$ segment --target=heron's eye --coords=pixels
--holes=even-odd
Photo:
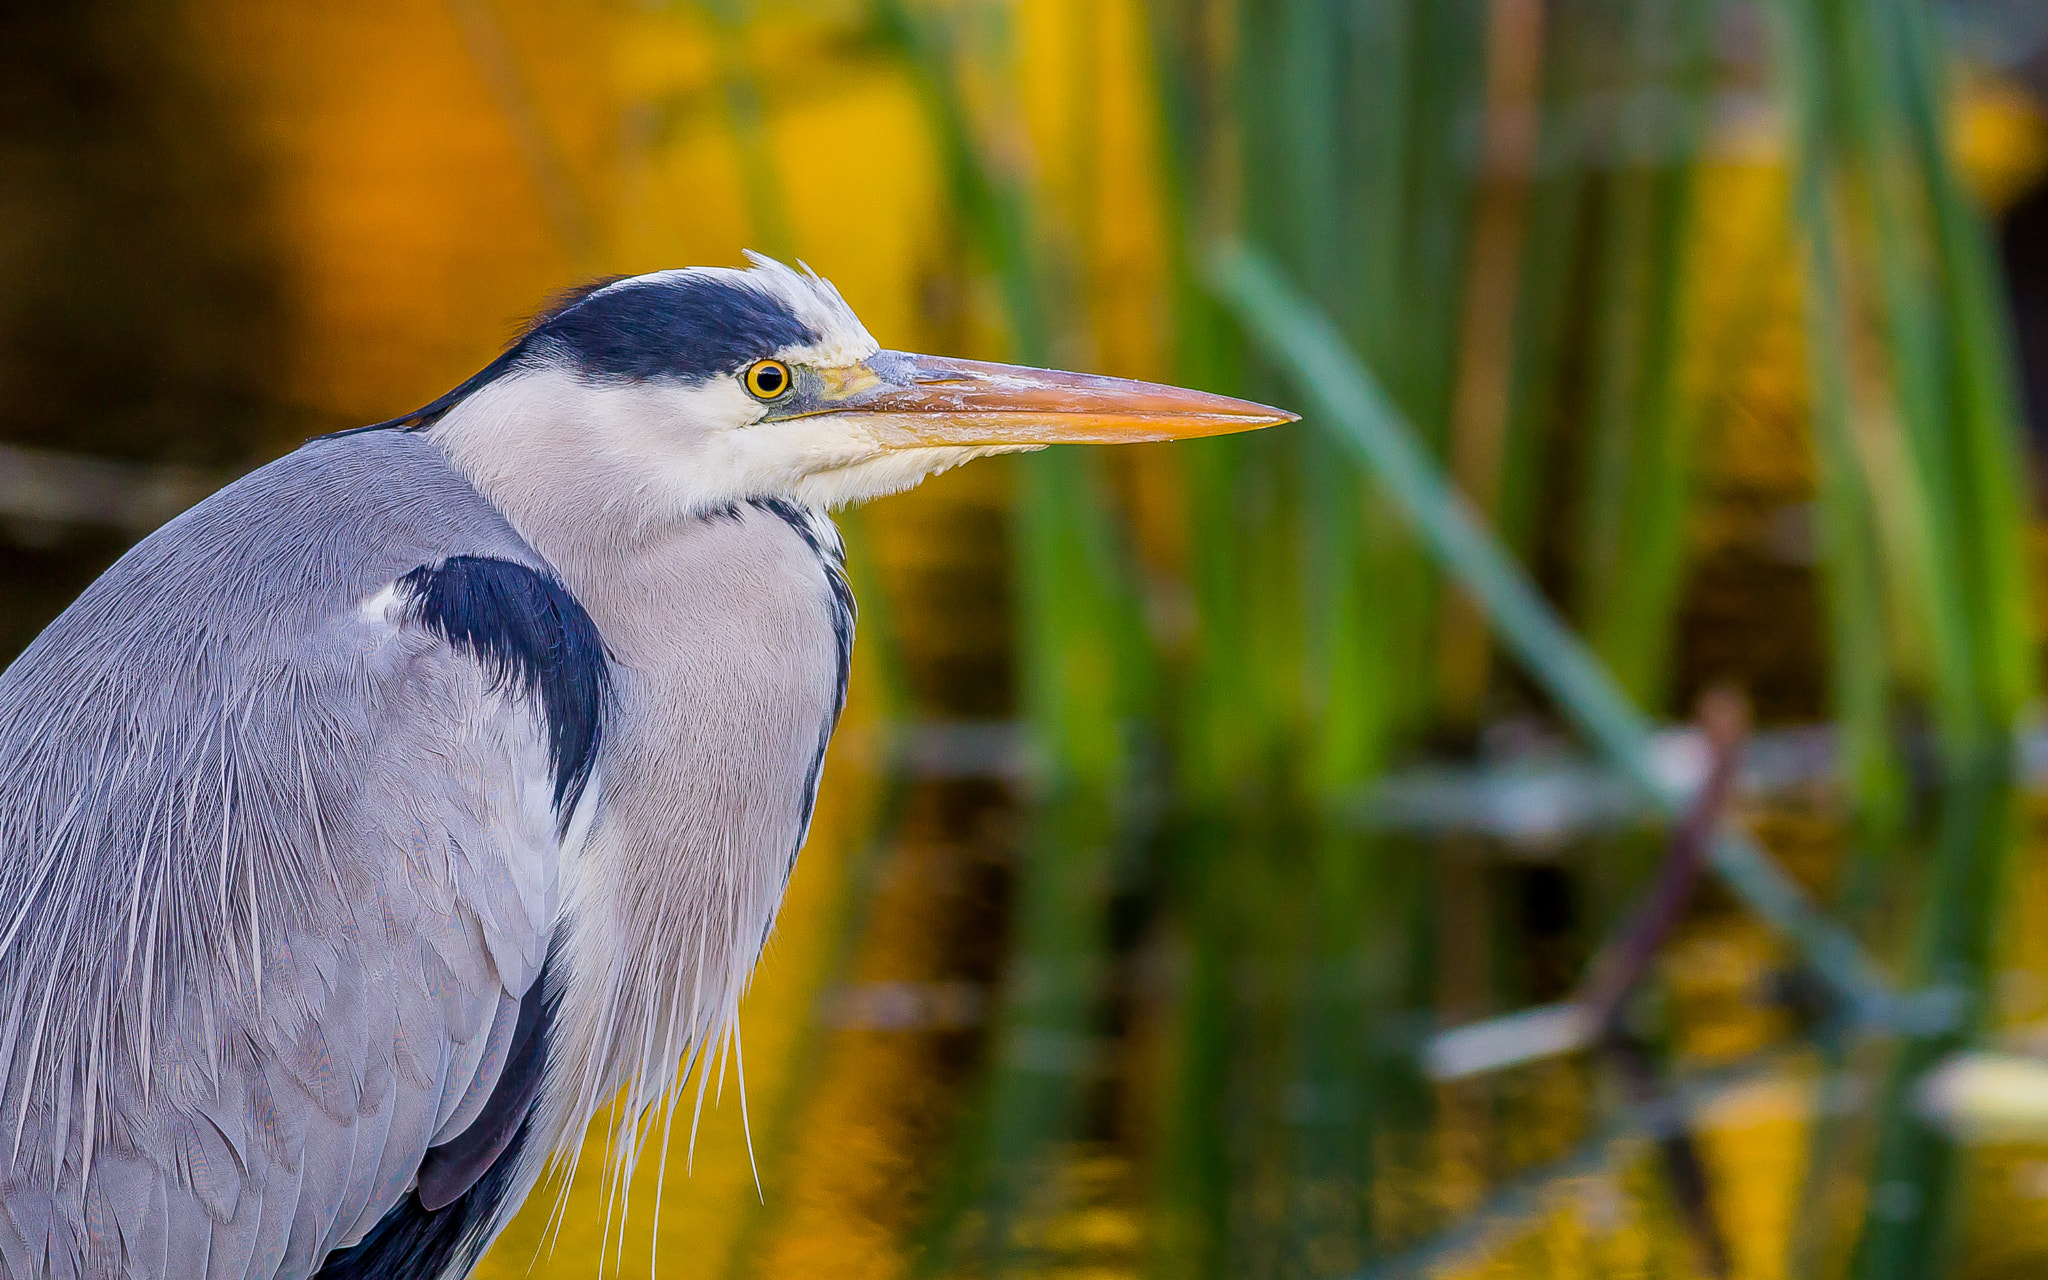
[[[770,359],[757,362],[744,371],[743,381],[749,393],[761,400],[773,400],[786,392],[793,383],[789,368],[781,362]]]

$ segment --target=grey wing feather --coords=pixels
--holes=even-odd
[[[539,561],[426,442],[382,432],[315,444],[235,484],[139,545],[0,677],[0,861],[0,1268],[15,1276],[302,1276],[366,1232],[409,1188],[427,1147],[451,1134],[491,1090],[554,923],[559,849],[547,735],[538,708],[440,635],[409,620],[390,583],[454,554]]]

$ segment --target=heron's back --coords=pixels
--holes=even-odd
[[[478,922],[397,882],[389,852],[388,774],[413,752],[392,746],[407,690],[485,683],[449,667],[437,682],[395,679],[436,652],[365,625],[363,601],[410,569],[465,554],[539,565],[539,560],[429,442],[398,432],[373,432],[318,441],[233,483],[133,547],[0,675],[0,1001],[0,1264],[17,1274],[268,1274],[263,1251],[320,1250],[346,1234],[377,1194],[346,1154],[361,1147],[374,1167],[393,1128],[432,1131],[460,1054],[378,1055],[378,1040],[472,1025],[498,1017],[497,985],[428,1019],[390,1008],[375,985],[407,977],[464,991],[451,966],[491,967],[470,938]],[[395,912],[403,916],[397,952],[362,938]],[[402,1189],[413,1170],[395,1167],[373,1170]],[[343,1153],[314,1149],[324,1135],[348,1143]]]

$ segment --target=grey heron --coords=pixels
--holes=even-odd
[[[798,855],[848,677],[855,614],[829,509],[905,488],[969,459],[1063,442],[1154,440],[1246,430],[1293,417],[1252,403],[1164,386],[881,350],[830,283],[758,256],[750,269],[690,268],[603,281],[561,298],[484,370],[412,414],[316,440],[228,485],[138,543],[0,673],[0,1271],[13,1277],[442,1277],[464,1275],[544,1172],[621,1088],[629,1116],[673,1095],[693,1060],[724,1041]]]

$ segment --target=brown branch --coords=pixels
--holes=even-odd
[[[1625,999],[1647,973],[1658,950],[1678,924],[1705,869],[1708,850],[1731,796],[1748,722],[1747,706],[1739,692],[1718,686],[1702,696],[1697,715],[1711,752],[1708,776],[1690,808],[1671,833],[1658,878],[1632,908],[1619,932],[1594,956],[1578,997],[1598,1026],[1611,1027]]]
[[[1628,1030],[1621,1016],[1627,998],[1647,974],[1659,950],[1678,926],[1705,870],[1707,854],[1730,799],[1748,720],[1746,704],[1739,693],[1719,686],[1702,697],[1697,716],[1711,751],[1709,774],[1691,807],[1671,833],[1658,877],[1631,910],[1622,927],[1592,960],[1579,998],[1600,1035],[1600,1047],[1618,1069],[1633,1104],[1653,1109],[1664,1093],[1657,1064],[1646,1046]],[[1731,1274],[1726,1241],[1715,1214],[1706,1168],[1689,1120],[1675,1098],[1664,1099],[1671,1121],[1656,1137],[1667,1181],[1691,1232],[1705,1273],[1718,1278]]]

